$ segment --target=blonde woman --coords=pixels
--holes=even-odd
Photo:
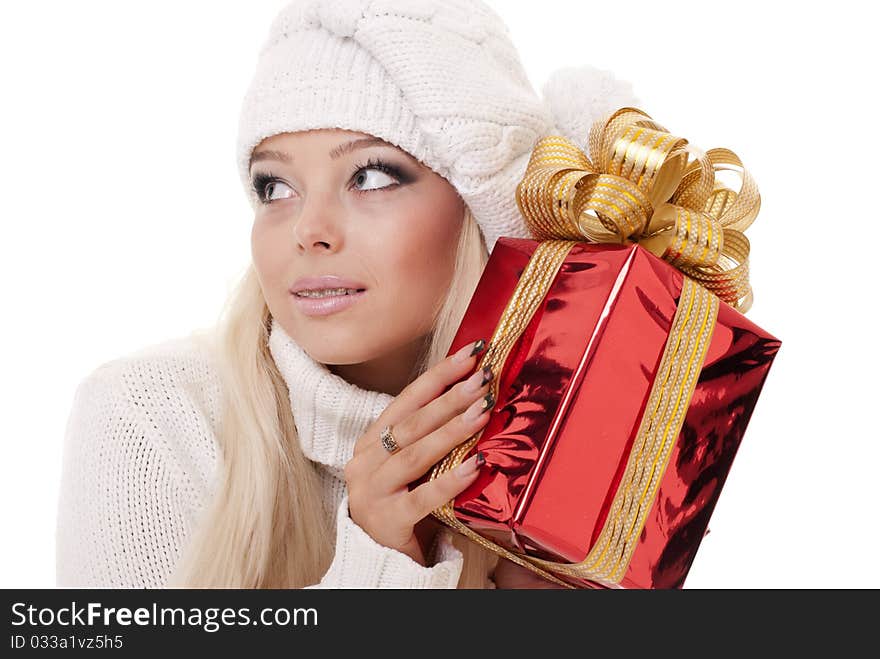
[[[491,9],[474,0],[422,2],[407,0],[296,1],[286,6],[272,24],[242,105],[237,145],[238,169],[254,211],[251,261],[214,329],[150,346],[97,367],[77,388],[65,442],[57,537],[57,581],[60,586],[165,587],[475,588],[552,586],[440,525],[429,513],[462,491],[481,469],[476,455],[460,469],[409,491],[408,485],[488,421],[490,373],[475,370],[480,350],[491,337],[478,337],[455,356],[445,356],[497,237],[527,236],[513,194],[537,139],[558,132],[584,145],[590,121],[611,108],[636,104],[629,85],[596,68],[561,70],[545,86],[542,100],[531,88],[503,22]]]

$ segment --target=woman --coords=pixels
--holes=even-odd
[[[449,450],[483,428],[493,401],[485,399],[493,373],[472,372],[488,337],[478,337],[456,356],[445,356],[497,237],[527,235],[513,195],[537,139],[558,132],[583,145],[591,121],[606,110],[636,103],[628,84],[589,67],[558,72],[545,86],[543,101],[532,90],[503,23],[492,10],[473,0],[435,2],[350,0],[338,2],[299,0],[288,5],[273,22],[241,109],[237,152],[240,175],[253,207],[252,260],[214,330],[158,344],[100,366],[79,385],[67,429],[58,523],[57,583],[76,586],[379,587],[425,588],[553,587],[441,525],[428,513],[466,488],[481,468],[475,455],[459,474],[449,474],[409,491],[408,486]]]

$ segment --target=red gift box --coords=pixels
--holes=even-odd
[[[577,244],[571,249],[537,312],[507,357],[497,385],[496,404],[479,438],[462,459],[482,450],[487,460],[477,481],[454,500],[454,515],[472,530],[510,550],[557,562],[578,563],[586,558],[603,529],[626,467],[659,367],[682,290],[683,274],[641,247]],[[650,508],[620,586],[664,588],[681,586],[700,543],[772,361],[781,343],[722,301],[695,389],[681,428],[669,452],[657,492],[645,505]],[[450,354],[479,337],[490,337],[539,241],[501,237],[495,247],[451,347]],[[602,583],[573,579],[569,582],[586,587]]]
[[[686,140],[671,137],[660,157],[655,157],[654,180],[632,166],[626,175],[638,185],[620,183],[627,161],[604,157],[598,167],[556,138],[538,145],[516,199],[536,239],[502,237],[497,241],[448,354],[481,337],[491,341],[476,368],[491,365],[497,374],[491,387],[497,401],[483,430],[451,452],[414,486],[442,474],[480,450],[487,460],[474,484],[433,515],[486,547],[552,580],[572,587],[681,588],[707,527],[780,341],[740,314],[752,299],[745,269],[748,243],[739,231],[753,221],[760,203],[756,188],[744,186],[740,200],[722,185],[706,185],[705,176],[720,164],[742,163],[726,149],[701,153],[699,162],[687,164]],[[664,129],[638,110],[624,107],[590,133],[595,152],[628,153],[639,134],[662,148]],[[618,191],[615,216],[599,189],[603,184]],[[582,239],[599,240],[617,228],[619,244],[595,244]],[[664,177],[662,161],[678,168],[677,174]],[[599,211],[592,225],[583,210]],[[641,164],[653,160],[649,149],[645,149]]]

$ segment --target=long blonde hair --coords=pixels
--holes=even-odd
[[[316,467],[301,451],[290,405],[288,389],[270,353],[268,345],[271,317],[252,263],[228,299],[217,325],[209,332],[193,333],[194,337],[210,342],[217,359],[225,400],[217,434],[221,457],[215,494],[200,517],[198,527],[187,544],[168,585],[182,587],[298,588],[317,583],[328,569],[334,553],[335,529],[327,520]],[[412,379],[445,357],[489,256],[479,228],[466,204],[449,292],[436,306],[433,328],[427,347],[413,368]],[[453,542],[464,553],[464,565],[458,588],[485,588],[487,574],[498,558],[465,537],[455,533]]]

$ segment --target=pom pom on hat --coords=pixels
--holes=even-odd
[[[560,68],[551,74],[542,87],[542,96],[558,133],[575,143],[592,159],[594,155],[589,153],[588,140],[591,125],[597,120],[621,107],[630,106],[638,106],[642,103],[634,94],[631,82],[617,78],[611,71],[584,65],[582,66]]]

